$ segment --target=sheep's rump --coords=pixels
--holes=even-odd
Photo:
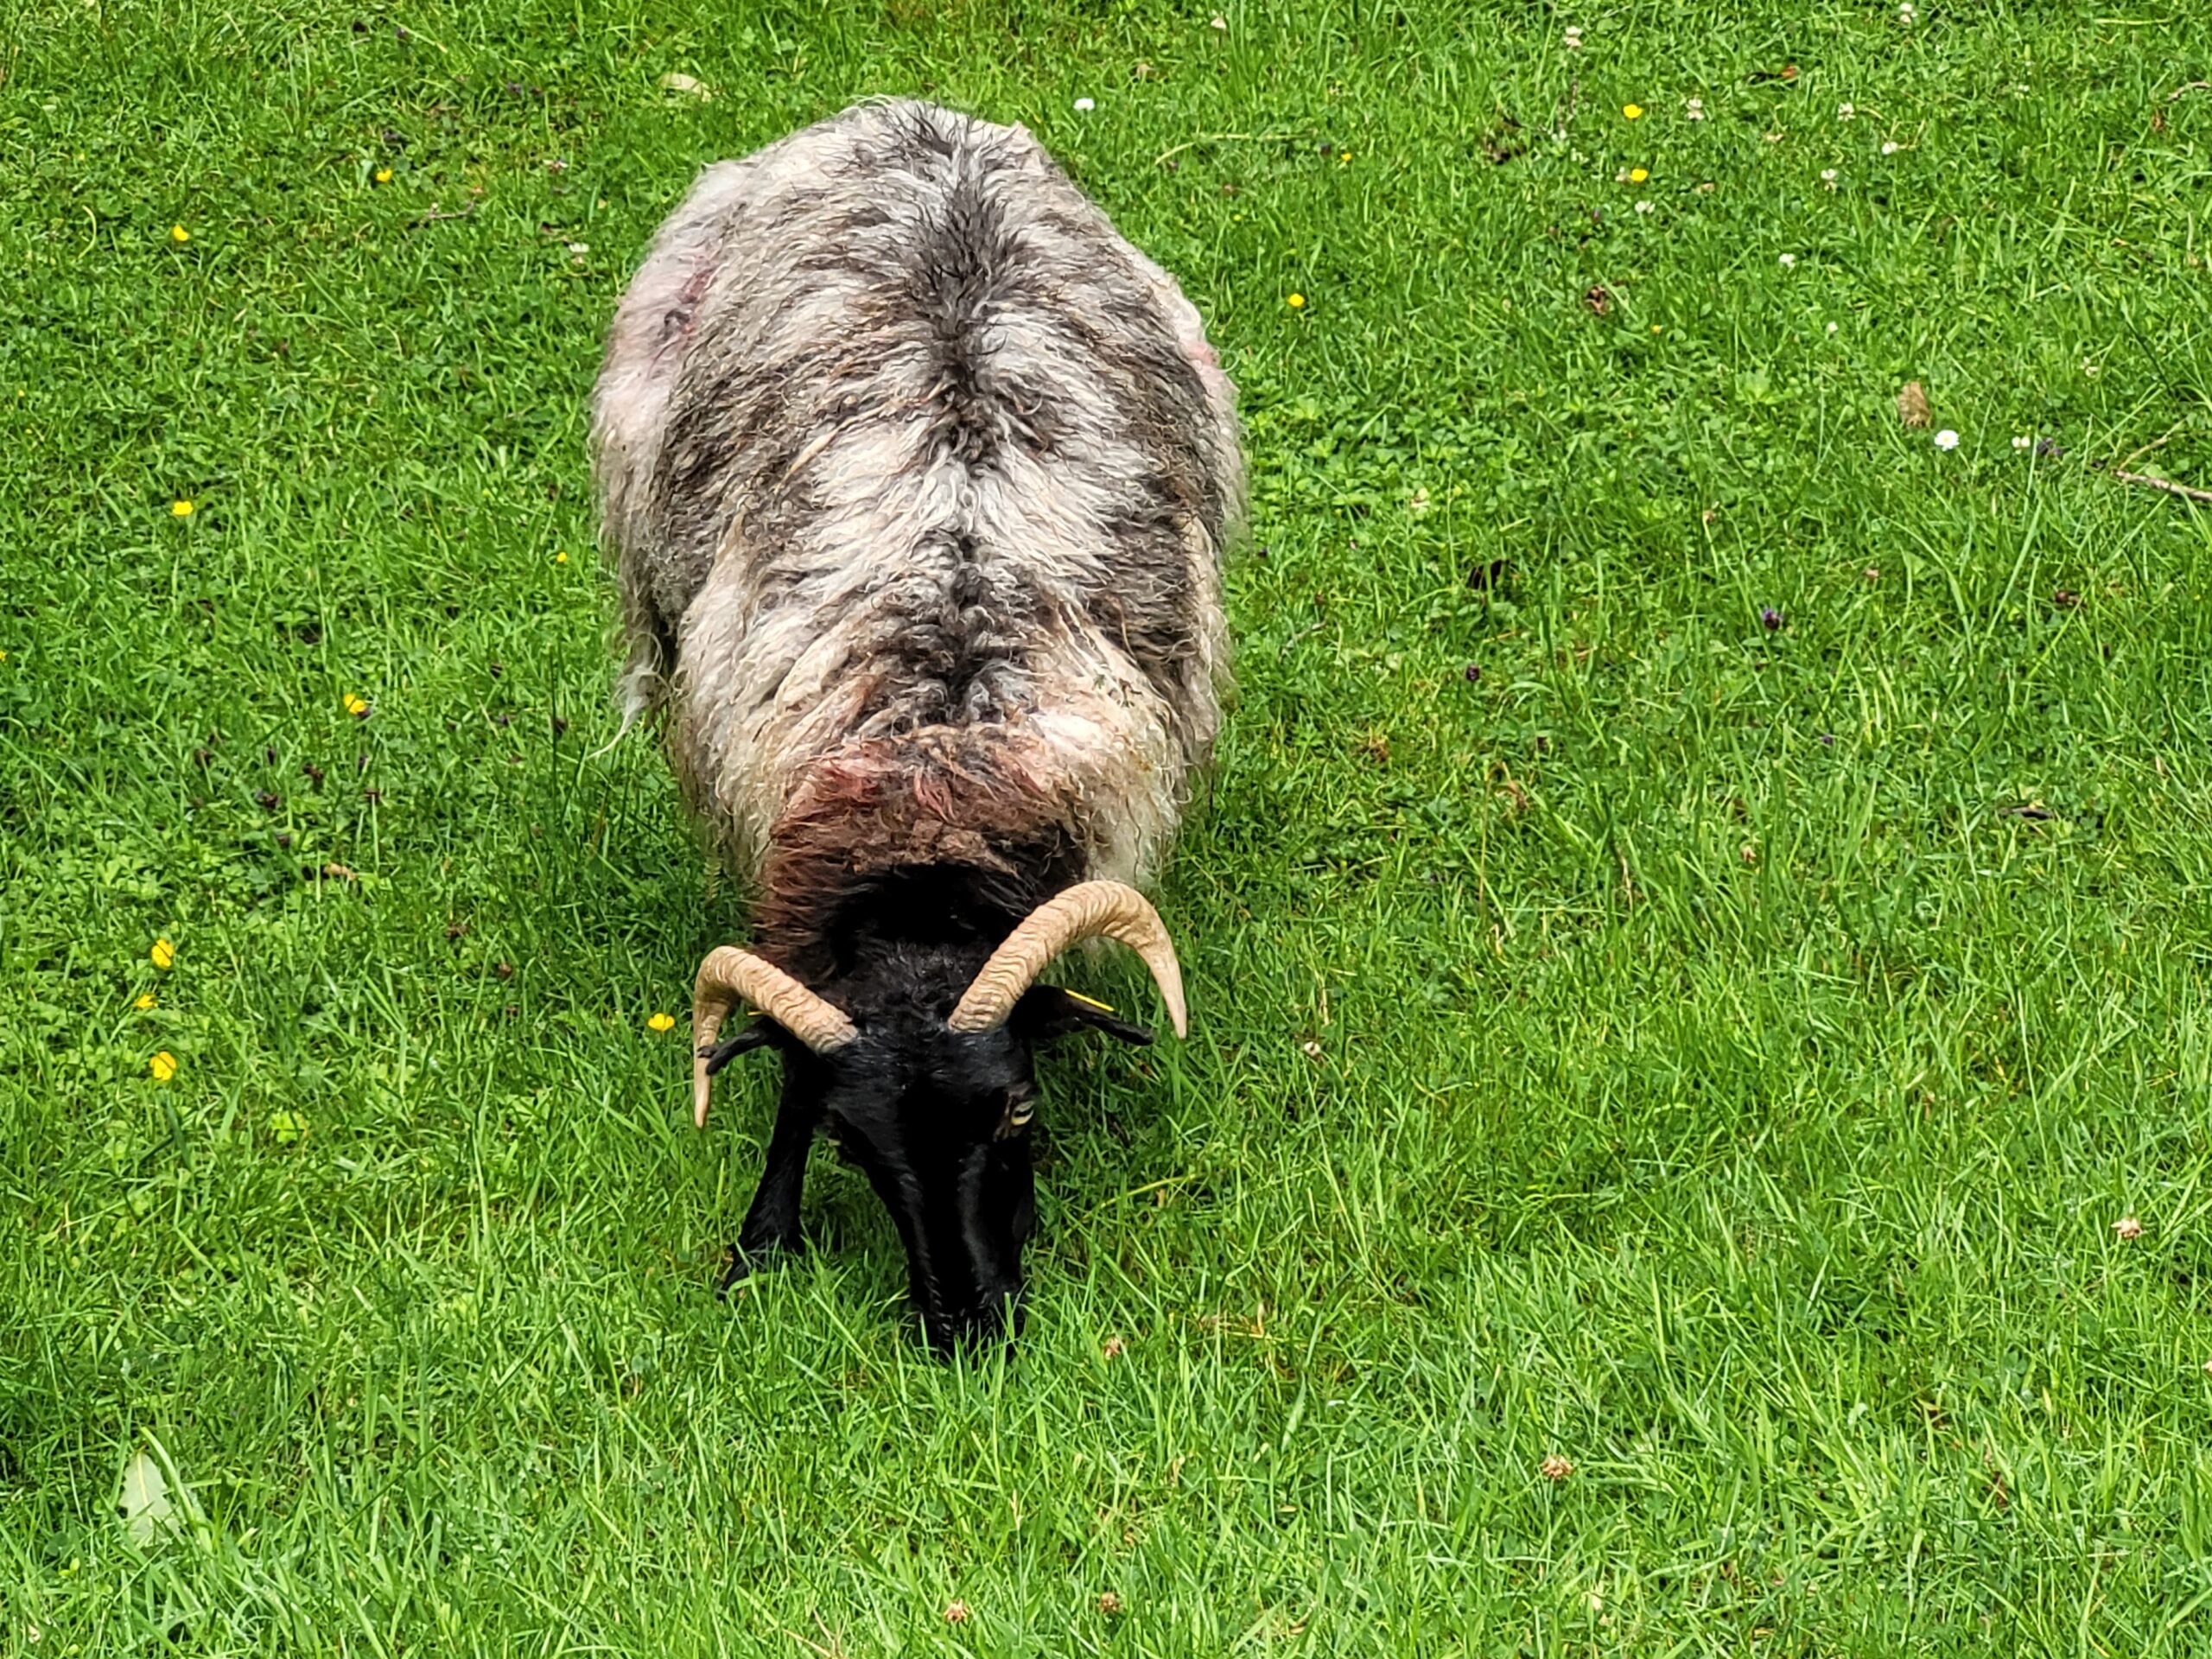
[[[914,102],[862,105],[738,162],[710,167],[663,228],[619,308],[595,394],[593,435],[605,531],[619,565],[630,650],[627,706],[668,705],[671,752],[692,804],[752,874],[779,825],[896,776],[936,794],[935,772],[1058,805],[1092,874],[1139,879],[1164,850],[1191,774],[1211,750],[1225,664],[1218,563],[1242,512],[1243,472],[1231,388],[1174,282],[1120,237],[1027,134]]]

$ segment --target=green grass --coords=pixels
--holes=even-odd
[[[2201,1652],[2212,1560],[2212,517],[2101,469],[2169,434],[2140,465],[2212,486],[2212,29],[2196,5],[1842,4],[1478,10],[1442,0],[1281,6],[958,0],[264,6],[17,0],[0,34],[0,1653],[1885,1655]],[[939,1365],[901,1329],[897,1243],[860,1179],[823,1159],[808,1198],[818,1251],[721,1305],[709,1289],[759,1165],[773,1068],[734,1076],[705,1136],[689,1127],[683,1034],[646,1029],[745,911],[698,856],[650,740],[617,735],[582,435],[600,336],[627,269],[696,169],[875,92],[913,92],[1033,127],[1129,236],[1182,277],[1246,397],[1255,533],[1230,581],[1243,694],[1163,898],[1194,986],[1190,1043],[1052,1065],[1033,1316],[1012,1361]],[[124,1464],[157,1442],[201,1517],[142,1547],[115,1516]],[[1955,453],[1897,418],[1917,378]],[[1147,996],[1121,963],[1083,982]]]

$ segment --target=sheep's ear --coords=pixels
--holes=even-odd
[[[1019,1001],[1010,1023],[1033,1041],[1046,1041],[1078,1031],[1096,1031],[1133,1044],[1146,1045],[1154,1041],[1154,1033],[1144,1027],[1120,1020],[1109,1005],[1055,986],[1034,985],[1026,991]]]
[[[711,1047],[699,1049],[698,1054],[707,1061],[706,1071],[709,1077],[716,1075],[734,1058],[753,1049],[775,1043],[783,1033],[775,1022],[766,1015],[758,1015],[736,1033]]]

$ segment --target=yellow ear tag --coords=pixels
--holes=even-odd
[[[1095,1010],[1111,1015],[1117,1013],[1113,1007],[1097,1000],[1081,994],[1063,989],[1063,995],[1071,1000]]]

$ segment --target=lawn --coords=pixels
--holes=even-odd
[[[2202,1650],[2212,1603],[2212,511],[2113,476],[2117,467],[2212,486],[2212,31],[2193,4],[1610,6],[1103,0],[12,3],[0,29],[0,1653],[830,1655],[2145,1655]],[[1191,1041],[1049,1062],[1030,1321],[1017,1351],[941,1364],[905,1326],[897,1239],[859,1176],[817,1157],[808,1256],[718,1302],[711,1290],[760,1161],[775,1067],[733,1069],[705,1135],[689,1121],[684,994],[700,952],[744,933],[744,897],[703,861],[649,732],[619,733],[582,435],[600,338],[628,270],[697,168],[885,91],[1028,123],[1128,236],[1183,280],[1243,392],[1253,531],[1230,577],[1241,695],[1161,897],[1193,987]],[[168,1519],[117,1513],[135,1458],[162,1471]],[[1139,969],[1108,962],[1074,982],[1149,1008]]]

